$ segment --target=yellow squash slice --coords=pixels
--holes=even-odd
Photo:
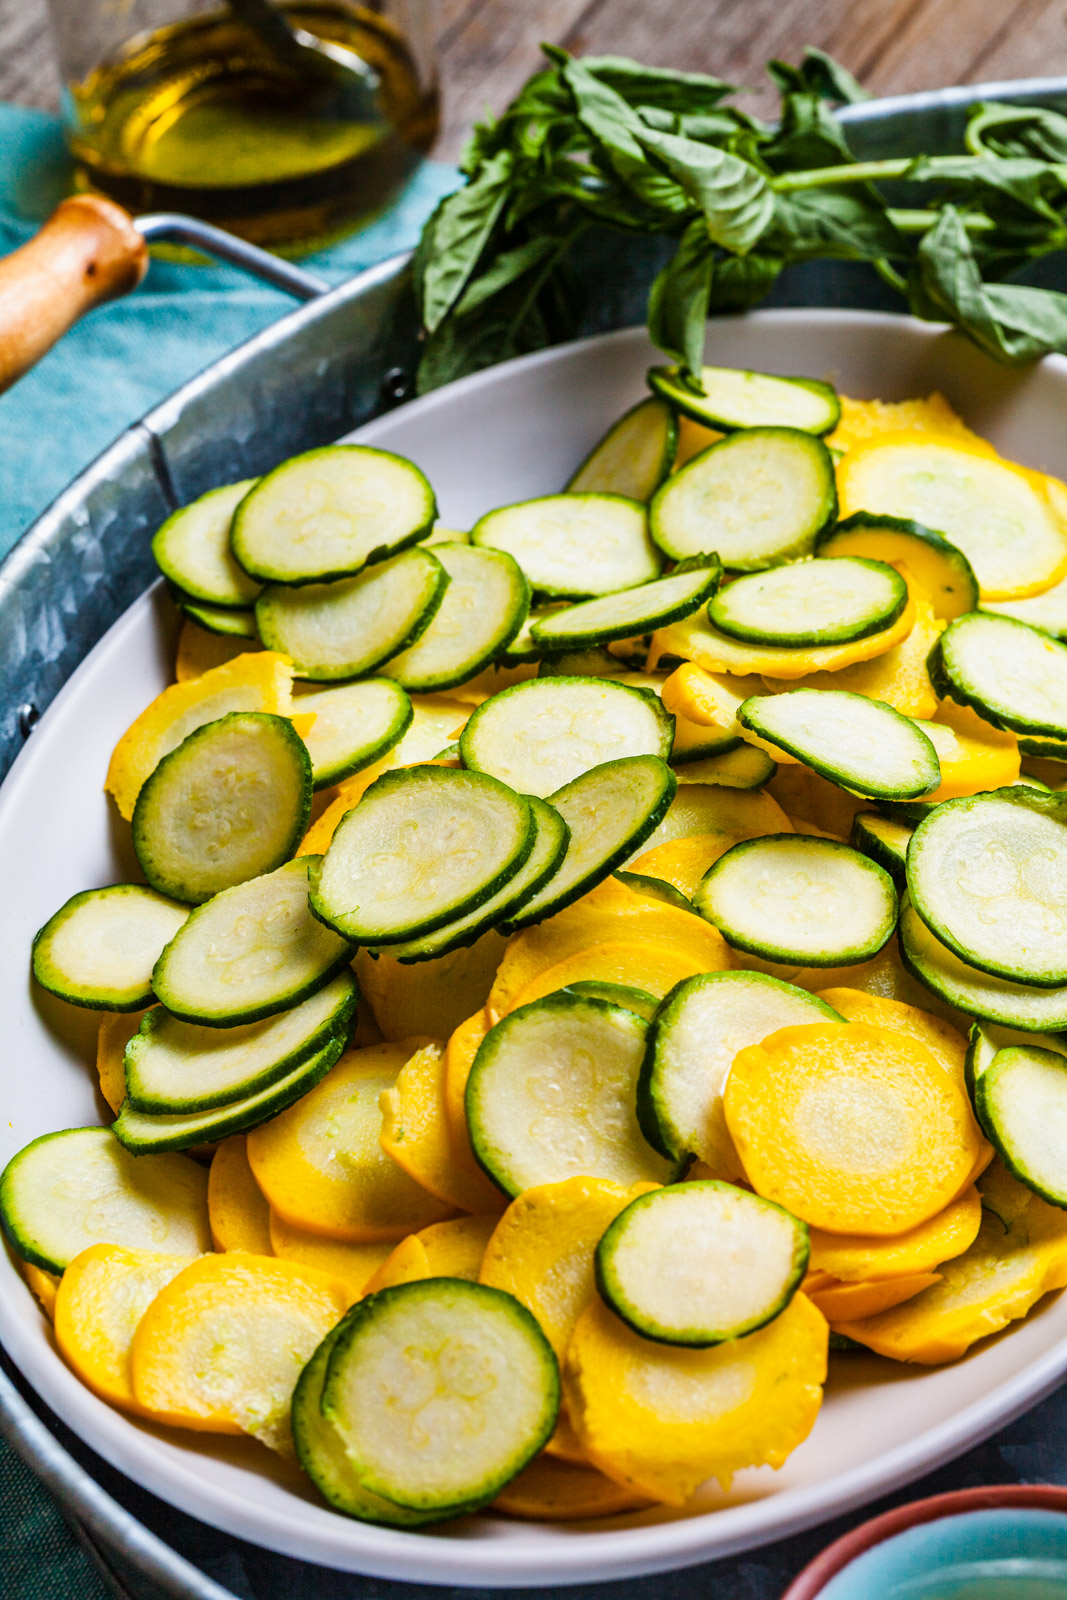
[[[466,1116],[465,1099],[466,1085],[477,1050],[490,1029],[491,1021],[484,1007],[453,1030],[446,1045],[443,1084],[443,1106],[453,1158],[466,1167],[477,1166],[470,1143]]]
[[[649,657],[649,670],[654,670],[662,656],[678,656],[711,673],[773,676],[794,681],[820,671],[830,672],[875,658],[908,638],[916,619],[915,599],[910,600],[892,626],[866,637],[839,644],[802,648],[755,644],[726,636],[697,614],[659,630],[653,636]]]
[[[158,1293],[197,1258],[168,1255],[101,1244],[86,1249],[71,1262],[61,1279],[55,1305],[55,1339],[66,1361],[82,1382],[102,1399],[126,1409],[142,1411],[135,1399],[131,1376],[131,1348],[139,1322]]]
[[[780,766],[767,788],[788,814],[841,838],[848,839],[856,812],[870,807],[868,801],[853,795],[806,766]]]
[[[364,1294],[371,1294],[406,1283],[424,1280],[432,1276],[427,1252],[418,1235],[413,1233],[397,1245],[364,1286]]]
[[[292,666],[287,658],[270,651],[244,654],[191,680],[168,687],[153,701],[122,736],[111,758],[104,789],[112,795],[121,815],[129,821],[140,789],[163,757],[199,727],[233,712],[265,712],[288,716],[292,709]]]
[[[394,1247],[390,1241],[355,1243],[348,1243],[296,1228],[271,1211],[269,1219],[269,1234],[271,1249],[275,1256],[313,1268],[343,1282],[352,1302],[364,1295],[369,1280],[391,1253]]]
[[[940,1275],[934,1271],[886,1279],[873,1279],[862,1282],[846,1283],[831,1279],[821,1286],[808,1291],[810,1300],[834,1328],[841,1323],[876,1315],[908,1300],[940,1281]]]
[[[250,1434],[276,1451],[292,1455],[289,1414],[292,1391],[303,1367],[348,1306],[350,1296],[343,1282],[291,1261],[235,1253],[203,1256],[179,1273],[150,1304],[136,1329],[131,1352],[132,1386],[136,1404],[155,1420],[202,1431]]]
[[[138,1031],[146,1011],[102,1014],[97,1041],[96,1067],[101,1095],[108,1106],[117,1115],[125,1098],[126,1091],[124,1061],[125,1048],[129,1041]]]
[[[449,1215],[451,1209],[419,1185],[382,1150],[380,1098],[394,1084],[400,1069],[425,1040],[414,1040],[405,1045],[394,1044],[347,1052],[322,1082],[295,1105],[247,1135],[248,1157],[257,1181],[274,1211],[295,1227],[348,1242],[395,1241]]]
[[[907,1035],[925,1047],[961,1087],[965,1087],[965,1063],[968,1041],[950,1023],[928,1012],[889,997],[874,995],[847,986],[819,989],[816,995],[849,1021],[869,1024]]]
[[[660,999],[680,981],[704,971],[724,969],[733,963],[727,950],[711,943],[703,958],[691,949],[679,950],[672,943],[605,942],[573,954],[540,974],[515,997],[512,1010],[576,982],[593,980],[636,987]]]
[[[299,856],[312,854],[319,855],[324,854],[344,816],[356,805],[366,790],[390,765],[388,757],[335,786],[335,797],[312,822],[296,853]]]
[[[419,1034],[446,1039],[459,1024],[486,1001],[505,948],[505,939],[494,930],[489,930],[474,944],[429,961],[403,965],[384,951],[375,960],[364,950],[357,955],[355,968],[362,995],[368,1000],[384,1039],[393,1041]]]
[[[734,834],[716,832],[675,839],[647,850],[630,863],[628,870],[666,881],[691,899],[705,874],[719,857],[740,840]]]
[[[477,1283],[486,1246],[499,1220],[499,1215],[460,1217],[436,1224],[401,1241],[364,1288],[368,1294],[396,1284],[431,1277],[456,1277]]]
[[[593,1520],[643,1508],[651,1503],[648,1498],[622,1487],[592,1468],[542,1454],[514,1478],[498,1496],[492,1505],[494,1510],[513,1517],[531,1520],[558,1521]]]
[[[206,672],[227,663],[242,654],[258,652],[262,647],[255,641],[245,638],[216,634],[200,627],[188,618],[183,624],[179,638],[175,666],[176,683],[182,684],[201,676]]]
[[[720,431],[707,427],[684,415],[679,415],[677,419],[678,439],[675,457],[672,470],[677,471],[695,456],[724,437]]]
[[[940,393],[935,391],[926,398],[915,398],[897,402],[877,400],[855,400],[840,394],[841,415],[838,425],[825,441],[830,449],[843,452],[884,434],[911,431],[954,437],[964,441],[974,441],[979,438],[962,420]]]
[[[572,1421],[591,1462],[620,1485],[672,1505],[683,1506],[703,1481],[714,1476],[727,1488],[734,1472],[758,1465],[780,1466],[810,1432],[820,1407],[826,1371],[828,1332],[826,1321],[803,1294],[797,1294],[779,1317],[749,1336],[705,1349],[690,1349],[652,1342],[634,1333],[598,1300],[580,1318],[569,1346],[564,1372],[564,1389]]]
[[[927,659],[944,626],[936,618],[930,601],[923,595],[915,593],[915,624],[906,638],[876,658],[832,672],[821,672],[796,680],[768,676],[763,680],[767,691],[773,693],[802,688],[838,690],[860,694],[886,703],[906,716],[922,719],[934,717],[938,702],[927,671]]]
[[[234,1135],[220,1142],[212,1159],[208,1187],[208,1207],[213,1242],[218,1251],[243,1251],[258,1255],[272,1254],[269,1206],[258,1185],[247,1158],[245,1135]]]
[[[978,1236],[968,1250],[940,1267],[941,1281],[915,1298],[878,1316],[838,1323],[838,1330],[885,1357],[933,1366],[959,1359],[972,1344],[1023,1317],[1046,1292],[1067,1286],[1067,1213],[1033,1196],[998,1166],[990,1170],[998,1188],[1014,1191],[1015,1215],[1009,1230],[995,1213],[985,1209]]]
[[[782,751],[743,726],[736,715],[745,698],[765,694],[765,681],[760,675],[732,676],[726,673],[710,672],[690,662],[684,662],[662,684],[661,696],[664,705],[685,727],[712,727],[732,737],[741,739],[767,751],[777,762],[794,763],[799,759],[788,752]]]
[[[975,1167],[983,1143],[966,1096],[925,1046],[900,1033],[854,1021],[846,1027],[819,1024],[787,1027],[736,1055],[724,1093],[726,1121],[750,1182],[759,1194],[778,1202],[813,1226],[837,1233],[901,1234],[937,1214],[963,1191]]]
[[[1017,734],[1004,730],[996,729],[969,708],[945,700],[940,705],[933,720],[924,724],[923,730],[934,744],[941,770],[942,784],[925,799],[927,803],[936,804],[946,800],[1014,784],[1020,775],[1020,757]]]
[[[423,1188],[447,1205],[464,1211],[501,1214],[506,1204],[505,1197],[481,1170],[471,1155],[464,1160],[465,1152],[457,1150],[450,1138],[445,1110],[445,1047],[433,1042],[416,1051],[403,1066],[394,1083],[381,1097],[382,1125],[380,1138],[383,1150]]]
[[[913,1229],[892,1237],[879,1237],[829,1233],[817,1228],[809,1228],[811,1269],[837,1281],[863,1282],[875,1279],[880,1281],[930,1272],[967,1250],[976,1238],[982,1219],[981,1198],[977,1189],[973,1185],[940,1213]]]
[[[54,1321],[56,1297],[61,1277],[36,1266],[35,1264],[19,1260],[17,1264],[24,1279],[45,1316],[50,1320]]]

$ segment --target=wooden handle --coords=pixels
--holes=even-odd
[[[87,310],[129,292],[141,282],[147,267],[147,246],[126,211],[114,203],[94,196],[80,196],[64,200],[33,239],[0,261],[0,393],[32,367]]]

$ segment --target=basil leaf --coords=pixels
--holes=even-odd
[[[657,155],[689,197],[701,209],[708,235],[713,242],[735,252],[744,253],[755,244],[768,225],[774,213],[774,197],[763,174],[751,165],[730,153],[680,136],[643,127],[636,133],[640,144]]]
[[[851,163],[853,157],[842,130],[823,99],[811,93],[795,93],[787,96],[783,103],[781,123],[775,136],[761,147],[761,158],[777,173]]]
[[[562,247],[560,239],[544,234],[531,236],[521,244],[497,255],[489,268],[470,283],[453,310],[453,317],[463,318],[480,309],[485,302],[536,269],[545,261],[555,257]]]
[[[468,282],[506,201],[513,168],[513,159],[509,151],[500,151],[486,162],[466,186],[444,200],[433,214],[421,244],[419,269],[416,276],[423,324],[430,333],[437,328]]]
[[[988,155],[1004,157],[1023,156],[1058,162],[1067,161],[1067,116],[1045,108],[1016,106],[993,102],[982,102],[971,108],[964,141],[972,155]]]
[[[708,307],[714,270],[714,251],[702,219],[696,218],[687,228],[672,259],[657,275],[649,295],[648,310],[649,331],[654,342],[680,365],[683,376],[700,392]]]
[[[802,64],[798,69],[776,58],[767,63],[767,71],[783,95],[800,92],[813,93],[826,100],[847,104],[860,102],[871,98],[850,72],[823,51],[809,46],[805,51]]]
[[[609,166],[631,190],[667,220],[684,216],[691,208],[684,189],[660,172],[649,162],[636,134],[644,129],[644,124],[623,98],[579,63],[554,47],[545,47],[551,58],[561,61],[563,76],[574,97],[576,112],[582,123],[603,151]]]
[[[726,314],[746,311],[763,299],[772,287],[785,263],[782,257],[759,250],[744,256],[727,256],[717,261],[709,308],[710,312]]]
[[[1050,201],[1063,196],[1067,183],[1050,164],[1024,157],[1009,157],[1001,159],[979,156],[940,157],[932,159],[920,155],[905,174],[907,182],[940,184],[958,189],[965,185],[989,190],[1055,223],[1060,220]]]
[[[734,90],[735,86],[710,76],[646,66],[625,57],[583,57],[583,67],[633,105],[652,107],[679,113],[709,109]]]
[[[879,200],[865,187],[857,186],[850,190],[803,190],[776,194],[774,225],[765,238],[765,244],[788,253],[792,259],[831,257],[872,261],[887,257],[907,255],[907,247]]]

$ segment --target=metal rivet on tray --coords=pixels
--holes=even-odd
[[[409,374],[402,368],[398,367],[389,370],[384,376],[382,383],[382,398],[391,403],[398,403],[409,397],[411,381]]]
[[[27,702],[19,706],[16,713],[19,732],[24,740],[28,737],[40,718],[40,712],[33,703]]]

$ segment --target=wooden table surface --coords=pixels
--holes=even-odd
[[[756,90],[743,104],[757,113],[770,111],[775,98],[761,83],[764,61],[773,56],[794,60],[808,43],[836,55],[871,91],[886,95],[951,84],[1067,73],[1067,9],[1063,0],[438,0],[445,123],[437,155],[454,159],[472,122],[488,107],[502,108],[538,63],[540,40],[554,41],[575,52],[628,54],[653,64],[708,71]],[[47,35],[44,0],[0,0],[0,98],[54,109],[59,84]]]

